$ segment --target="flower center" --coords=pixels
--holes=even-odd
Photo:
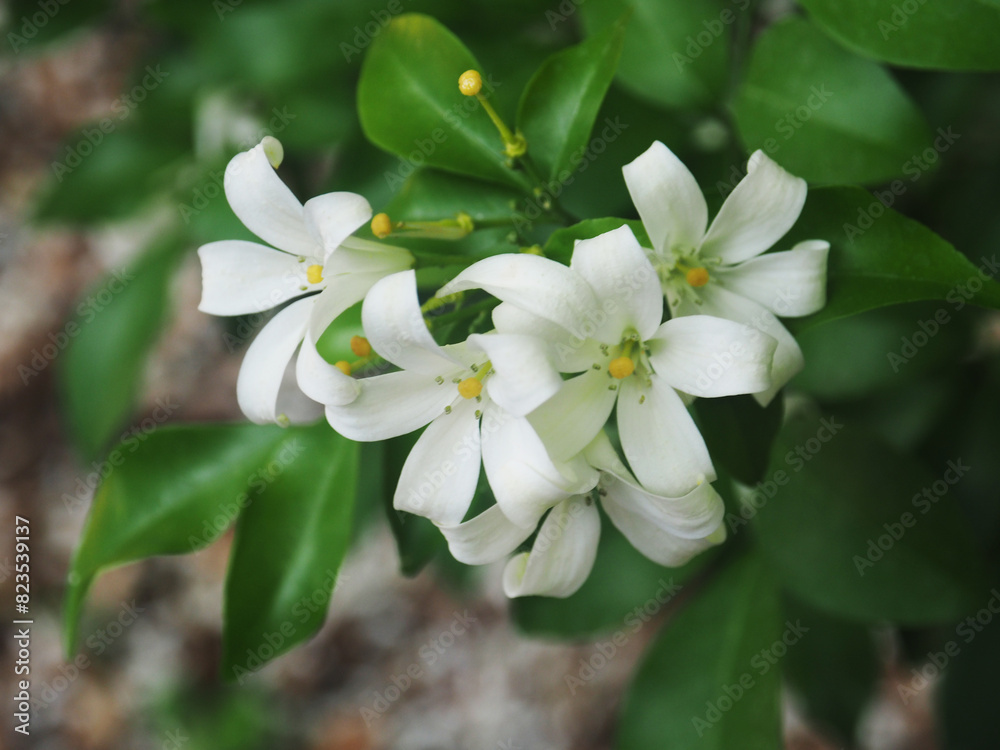
[[[463,380],[458,384],[457,388],[460,395],[465,399],[475,398],[481,394],[483,387],[482,382],[476,377],[471,377]]]
[[[307,269],[307,279],[310,284],[315,284],[320,283],[323,279],[322,273],[323,267],[318,264],[312,264]]]
[[[355,335],[350,340],[350,347],[352,352],[359,357],[366,357],[371,353],[372,349],[369,341],[363,337]]]
[[[615,378],[621,380],[631,375],[635,369],[635,364],[631,357],[623,356],[612,360],[608,365],[609,373]]]
[[[688,269],[685,275],[685,279],[690,286],[697,288],[703,287],[709,282],[710,278],[708,271],[702,267],[697,267]]]

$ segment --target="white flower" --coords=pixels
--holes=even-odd
[[[682,497],[667,497],[648,492],[639,485],[625,467],[603,431],[584,451],[587,461],[600,472],[595,492],[567,498],[554,507],[541,526],[530,552],[520,553],[509,560],[504,570],[503,585],[508,597],[543,595],[563,598],[574,594],[588,577],[596,558],[600,532],[600,517],[594,500],[598,497],[611,521],[641,553],[658,564],[674,567],[682,565],[700,552],[724,540],[723,501],[708,482],[703,482]],[[463,524],[441,527],[453,556],[466,564],[487,564],[503,559],[527,539],[531,532],[510,522],[496,505]]]
[[[478,262],[461,272],[441,293],[479,287],[504,301],[494,312],[494,324],[502,334],[532,335],[546,340],[559,371],[582,374],[564,382],[558,392],[528,416],[554,461],[568,461],[581,452],[602,430],[617,402],[617,422],[626,458],[641,483],[658,495],[681,497],[700,482],[716,478],[708,451],[678,391],[696,396],[712,397],[758,392],[770,386],[770,367],[776,344],[770,336],[728,320],[703,315],[662,322],[663,298],[656,272],[629,228],[625,226],[576,244],[570,267],[533,255],[499,255]]]
[[[657,141],[644,153],[623,168],[625,182],[653,245],[651,258],[661,280],[673,316],[707,314],[749,324],[778,340],[770,387],[755,396],[764,405],[804,366],[801,351],[793,337],[774,316],[797,317],[813,313],[825,306],[828,242],[813,240],[798,243],[792,250],[762,255],[787,233],[801,214],[807,191],[806,181],[789,174],[760,150],[749,159],[747,175],[727,198],[709,227],[707,205],[694,176],[666,146]]]
[[[306,395],[320,403],[343,402],[357,396],[356,381],[324,361],[314,345],[328,325],[343,311],[362,300],[369,288],[380,278],[411,266],[414,258],[405,250],[355,238],[350,235],[371,218],[372,208],[362,196],[346,192],[328,193],[301,204],[274,171],[270,162],[281,163],[281,146],[276,139],[267,136],[259,145],[231,159],[224,176],[224,192],[233,211],[248,229],[271,246],[240,240],[211,242],[198,249],[204,280],[200,311],[225,316],[258,313],[299,297],[270,320],[245,353],[237,384],[238,401],[246,417],[258,423],[282,421],[278,414],[278,397],[285,371],[297,348],[302,344],[296,367],[297,384]]]
[[[439,347],[428,330],[418,303],[415,272],[407,271],[384,278],[371,287],[362,309],[363,326],[373,351],[402,370],[357,380],[361,392],[352,403],[328,405],[326,414],[333,429],[352,440],[377,441],[408,433],[428,425],[414,446],[403,467],[394,498],[395,508],[427,517],[438,524],[455,525],[462,521],[474,496],[482,463],[497,500],[511,520],[530,531],[545,511],[564,498],[594,485],[596,474],[582,459],[557,464],[551,461],[524,416],[560,388],[561,379],[548,361],[545,343],[530,336],[490,334],[470,336],[466,343]]]

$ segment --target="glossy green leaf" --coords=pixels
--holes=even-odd
[[[484,76],[484,94],[490,91],[490,77],[457,37],[432,18],[419,14],[405,14],[394,19],[375,39],[367,51],[358,88],[358,113],[366,136],[378,146],[417,166],[425,165],[522,188],[528,185],[524,177],[506,166],[502,141],[495,127],[474,97],[463,96],[458,89],[458,77],[468,69],[478,69]]]
[[[868,621],[887,620],[910,624],[938,622],[960,616],[982,588],[984,566],[978,546],[951,489],[971,470],[958,458],[931,468],[896,454],[860,426],[839,421],[836,414],[824,416],[804,410],[789,418],[775,445],[767,481],[754,492],[755,527],[761,547],[780,580],[803,601],[822,610],[848,618]]]
[[[859,718],[874,696],[881,669],[872,634],[866,626],[832,617],[789,598],[785,604],[785,616],[791,622],[799,621],[809,628],[808,635],[793,649],[789,650],[784,666],[784,673],[794,692],[802,702],[806,715],[821,728],[839,742],[853,743]]]
[[[497,221],[512,220],[517,201],[520,196],[518,191],[494,184],[430,169],[420,169],[408,178],[385,209],[394,220],[431,221],[453,217],[460,211],[467,213],[475,221]]]
[[[590,638],[609,633],[621,633],[629,641],[657,614],[682,594],[684,585],[714,557],[711,553],[702,554],[681,568],[666,568],[649,560],[639,553],[602,513],[601,536],[596,560],[592,572],[578,592],[565,599],[546,597],[526,597],[511,600],[511,614],[517,626],[528,635],[556,638]]]
[[[719,99],[725,85],[732,30],[750,3],[729,3],[718,0],[589,0],[579,6],[589,36],[596,35],[611,26],[632,9],[619,68],[618,81],[632,93],[648,101],[676,108],[705,107]]]
[[[983,255],[971,262],[951,245],[926,227],[886,207],[879,197],[891,202],[882,191],[877,198],[861,188],[825,188],[811,191],[802,216],[781,245],[789,247],[803,239],[824,239],[831,243],[828,270],[828,303],[821,311],[808,317],[784,321],[792,331],[798,332],[818,324],[888,305],[921,300],[944,300],[954,305],[963,304],[1000,309],[1000,285],[991,278],[1000,271],[996,254]]]
[[[271,483],[271,463],[290,459],[303,428],[233,424],[227,425],[167,426],[133,435],[112,450],[97,472],[104,475],[96,492],[81,540],[70,569],[64,609],[64,633],[67,652],[74,650],[79,617],[88,588],[101,570],[157,555],[181,554],[201,549],[217,539],[233,523],[243,508],[259,499]]]
[[[921,114],[890,75],[878,64],[859,57],[832,42],[810,23],[796,17],[771,26],[757,39],[745,77],[733,109],[741,137],[749,150],[762,149],[793,174],[814,182],[841,184],[877,182],[903,175],[912,161],[932,145],[932,138]]]
[[[781,747],[780,696],[780,655],[795,647],[798,639],[810,637],[788,627],[784,634],[779,594],[763,564],[751,556],[730,563],[672,619],[668,621],[647,652],[626,697],[619,723],[617,750],[659,750],[663,748],[703,748],[707,750],[774,750]]]
[[[271,484],[240,515],[231,554],[225,594],[225,620],[222,674],[228,679],[242,679],[273,658],[312,636],[322,626],[342,560],[349,545],[358,476],[359,445],[338,435],[324,421],[308,428],[301,428],[266,467]]]
[[[564,181],[577,167],[583,158],[594,122],[617,68],[625,33],[624,26],[617,24],[571,48],[559,52],[546,60],[525,89],[518,108],[517,125],[528,142],[528,155],[546,180]]]
[[[736,396],[722,398],[698,399],[693,403],[699,426],[713,460],[726,469],[732,477],[746,484],[754,484],[764,479],[769,461],[771,447],[780,427],[783,411],[783,402],[780,397],[773,400],[766,408],[762,408],[751,396]]]
[[[945,3],[911,0],[802,0],[802,4],[826,31],[844,45],[862,54],[897,65],[936,69],[975,70],[1000,70],[1000,49],[996,42],[1000,32],[1000,5],[994,0],[949,0]]]
[[[64,325],[63,331],[65,351],[58,362],[63,409],[70,435],[83,458],[89,461],[97,457],[124,426],[133,410],[148,354],[157,340],[168,311],[169,289],[178,262],[186,246],[179,237],[169,236],[159,241],[129,266],[112,272],[85,294],[76,307],[77,315]]]

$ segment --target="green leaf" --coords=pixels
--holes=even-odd
[[[149,352],[157,340],[168,311],[169,289],[175,268],[186,246],[177,236],[169,236],[160,240],[129,266],[109,274],[97,286],[90,289],[77,306],[77,316],[66,324],[63,331],[68,342],[59,373],[63,408],[70,435],[83,458],[88,461],[97,457],[131,415]]]
[[[753,505],[758,508],[754,524],[761,547],[781,581],[802,600],[826,612],[863,621],[889,620],[909,624],[934,623],[960,616],[981,591],[984,567],[977,544],[950,488],[969,472],[959,459],[928,469],[922,464],[896,454],[857,425],[840,423],[835,415],[827,417],[802,411],[789,418],[774,447],[768,480],[756,490]]]
[[[131,436],[111,451],[99,472],[105,475],[95,494],[83,534],[70,568],[64,610],[64,636],[67,653],[73,652],[82,605],[90,585],[101,570],[157,555],[180,554],[202,549],[220,536],[248,503],[256,502],[269,483],[269,466],[301,438],[299,428],[234,424],[226,425],[169,426]]]
[[[736,479],[745,484],[754,484],[764,479],[770,458],[771,447],[781,425],[783,402],[780,397],[773,400],[766,408],[762,408],[751,396],[730,397],[695,400],[694,407],[700,429],[712,457]]]
[[[931,146],[931,136],[921,114],[890,75],[881,66],[842,49],[804,19],[790,18],[771,27],[757,39],[745,79],[733,108],[741,137],[749,150],[762,149],[793,173],[815,183],[875,183],[902,175],[909,164]]]
[[[562,51],[548,58],[539,69],[525,88],[518,107],[517,123],[528,144],[528,155],[539,168],[546,179],[565,182],[582,160],[594,122],[615,73],[622,48],[625,30],[621,24],[614,25],[578,45]]]
[[[610,218],[588,219],[568,227],[557,230],[551,234],[543,249],[545,256],[566,264],[570,262],[575,242],[579,240],[592,238],[625,225],[631,228],[639,243],[645,247],[650,247],[651,244],[642,222],[638,220],[630,220]]]
[[[721,0],[588,0],[580,9],[588,35],[594,35],[611,26],[631,9],[632,13],[618,71],[618,81],[632,93],[648,101],[676,108],[706,107],[719,99],[725,85],[732,26],[744,11]]]
[[[779,596],[764,566],[754,557],[734,560],[670,621],[649,648],[629,690],[619,722],[617,750],[658,750],[667,747],[713,750],[773,750],[781,746],[780,697],[780,667],[775,665],[783,634]],[[808,633],[797,637],[790,628],[788,640],[809,637]]]
[[[833,733],[835,739],[852,745],[860,715],[874,695],[878,678],[881,670],[873,638],[867,627],[821,613],[790,598],[786,601],[785,614],[789,621],[801,621],[809,628],[807,636],[793,649],[789,650],[784,667],[785,675],[792,688],[803,700],[806,714],[822,728]]]
[[[494,221],[513,220],[517,201],[520,195],[517,191],[490,183],[423,168],[410,176],[385,209],[394,220],[431,221],[450,218],[463,211],[471,216],[474,221]]]
[[[237,525],[226,584],[222,673],[226,678],[239,680],[271,659],[312,636],[322,626],[342,561],[349,545],[358,476],[359,445],[340,436],[323,421],[308,428],[301,428],[267,466],[268,477],[273,477],[264,492],[244,509]]]
[[[968,304],[1000,309],[1000,285],[991,278],[1000,268],[995,255],[983,256],[974,264],[947,242],[923,225],[888,208],[877,198],[861,188],[826,188],[811,191],[802,215],[782,244],[790,246],[803,239],[824,239],[831,243],[828,270],[828,303],[821,311],[805,318],[785,321],[792,332],[800,332],[815,325],[883,306],[921,300],[945,300],[953,304]]]
[[[564,639],[573,638],[589,638],[618,629],[630,639],[658,612],[678,595],[678,590],[713,558],[712,553],[702,554],[681,568],[666,568],[651,561],[639,553],[602,512],[601,538],[593,570],[579,591],[565,599],[546,597],[525,597],[512,600],[510,606],[511,616],[519,628],[529,635]]]
[[[1000,49],[996,42],[1000,32],[1000,5],[994,0],[949,0],[946,4],[922,0],[802,0],[802,4],[830,35],[846,46],[862,54],[897,65],[921,68],[965,70],[1000,70]]]
[[[484,74],[484,93],[490,93],[489,76],[458,38],[432,18],[419,14],[405,14],[396,18],[375,38],[365,58],[358,87],[358,112],[365,135],[376,145],[414,164],[434,167],[515,187],[526,188],[528,184],[524,177],[506,166],[502,141],[495,127],[474,97],[463,96],[458,89],[458,77],[467,70],[476,69]]]

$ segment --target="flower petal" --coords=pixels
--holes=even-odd
[[[672,387],[683,392],[699,397],[717,397],[759,392],[770,387],[771,381],[770,371],[777,341],[753,328],[722,318],[704,315],[673,318],[665,322],[649,342],[650,360],[658,375]]]
[[[549,346],[545,341],[527,335],[490,333],[469,335],[467,341],[471,348],[484,352],[492,364],[493,372],[485,379],[485,385],[491,399],[505,410],[517,416],[525,416],[557,392],[564,382],[549,359]]]
[[[624,226],[590,239],[580,240],[575,246],[570,266],[590,284],[608,319],[592,337],[608,344],[618,344],[625,329],[634,328],[643,340],[652,335],[661,322],[663,313],[663,293],[658,275],[629,227]]]
[[[307,330],[296,363],[296,378],[298,386],[306,396],[324,405],[332,404],[341,405],[350,403],[356,399],[362,387],[359,382],[322,358],[309,332]]]
[[[442,384],[437,383],[434,378],[423,373],[404,370],[358,380],[362,390],[354,401],[345,405],[328,404],[326,410],[327,419],[335,431],[352,440],[368,442],[382,440],[409,433],[425,425],[440,414],[459,397],[453,385],[447,380]]]
[[[614,383],[605,370],[591,369],[563,383],[562,388],[551,398],[529,415],[529,419],[552,457],[558,461],[567,461],[582,451],[603,428],[614,406],[618,393],[610,388]]]
[[[566,329],[546,319],[528,312],[508,302],[504,302],[493,309],[492,317],[496,329],[502,334],[522,334],[542,339],[549,345],[552,361],[560,372],[571,373],[590,369],[593,363],[604,359],[600,349],[600,343],[592,339],[581,340],[572,336]]]
[[[572,595],[583,585],[593,566],[596,556],[600,533],[600,517],[595,504],[589,498],[575,497],[562,502],[551,511],[541,528],[530,553],[524,553],[511,559],[504,570],[503,585],[506,595],[511,598],[532,595],[543,595],[562,598]]]
[[[439,525],[440,530],[447,540],[450,552],[455,559],[467,565],[483,565],[495,562],[509,555],[535,531],[535,525],[524,529],[512,523],[502,512],[499,505],[494,505],[477,516],[460,524],[451,526]]]
[[[365,298],[371,287],[381,279],[384,275],[372,273],[360,273],[334,276],[324,279],[326,287],[316,298],[316,303],[310,323],[310,334],[318,341],[330,324],[345,311]]]
[[[480,288],[504,302],[509,302],[529,312],[559,325],[578,338],[585,339],[590,337],[589,331],[603,318],[592,290],[585,280],[569,268],[555,261],[534,255],[509,253],[490,257],[472,264],[438,292],[438,297],[464,290]]]
[[[394,508],[426,517],[439,524],[453,526],[461,523],[471,504],[479,478],[481,464],[479,419],[476,414],[479,405],[473,400],[460,400],[449,414],[440,414],[429,424],[412,449],[403,466],[394,496]]]
[[[415,272],[409,270],[387,276],[376,283],[368,292],[362,310],[362,320],[364,329],[373,349],[382,357],[403,369],[433,375],[440,375],[462,364],[446,353],[435,341],[428,330],[418,301]]]
[[[661,142],[655,141],[647,151],[623,167],[623,175],[633,202],[655,249],[661,252],[669,252],[676,246],[687,249],[697,248],[703,239],[708,221],[708,210],[703,194],[694,177],[684,164]]]
[[[324,268],[324,274],[334,275],[344,273],[378,273],[384,276],[409,269],[414,263],[414,258],[410,252],[403,248],[362,239],[352,236],[345,239],[335,253],[331,253],[327,258]]]
[[[323,248],[323,259],[327,258],[349,236],[371,219],[372,211],[370,204],[363,196],[348,192],[334,192],[312,198],[303,205],[303,213],[307,228],[314,239],[316,244]]]
[[[748,165],[748,173],[727,198],[709,229],[701,246],[701,256],[719,258],[726,263],[733,264],[757,256],[771,247],[783,237],[798,219],[806,200],[807,182],[787,172],[760,150],[751,155]]]
[[[285,371],[291,359],[304,337],[313,305],[312,297],[294,302],[274,316],[263,328],[247,350],[240,368],[237,383],[237,398],[241,409],[248,419],[259,424],[278,422],[277,407],[278,397]]]
[[[229,162],[224,175],[224,188],[227,199],[233,211],[243,224],[258,237],[276,247],[291,253],[318,259],[321,255],[321,248],[306,228],[302,206],[271,166],[264,152],[263,144],[259,144],[248,151],[238,154]]]
[[[617,419],[622,446],[627,460],[641,484],[656,494],[672,497],[683,496],[703,481],[713,482],[716,476],[705,444],[694,422],[677,393],[658,375],[652,374],[648,385],[640,378],[631,376],[622,380],[618,402]]]
[[[774,354],[771,369],[771,384],[769,388],[754,395],[756,400],[763,405],[767,405],[784,385],[803,368],[804,362],[801,350],[794,338],[773,314],[758,303],[733,293],[717,285],[710,284],[700,290],[701,312],[745,324],[777,340],[778,344]]]
[[[826,241],[812,240],[799,243],[790,251],[764,254],[734,266],[718,268],[714,273],[715,278],[730,291],[759,303],[777,315],[783,317],[797,317],[812,314],[826,305],[827,262],[830,244]]]
[[[256,313],[271,309],[308,291],[310,286],[306,278],[305,266],[296,256],[256,243],[238,240],[226,240],[209,243],[200,247],[198,253],[202,268],[202,297],[198,309],[209,314],[230,316]]]
[[[513,416],[489,402],[484,411],[481,430],[483,445],[483,463],[490,486],[504,514],[518,526],[534,528],[545,511],[570,496],[590,491],[597,484],[598,474],[581,458],[569,463],[558,463],[551,460],[538,436],[527,420]]]

